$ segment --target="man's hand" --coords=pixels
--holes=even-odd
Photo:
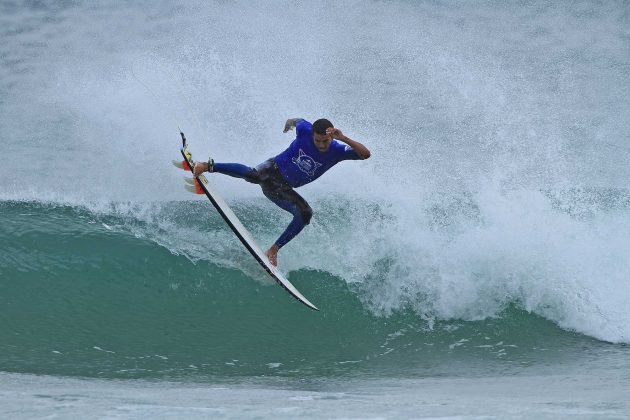
[[[295,128],[298,121],[302,119],[300,118],[291,118],[293,119],[288,119],[285,124],[285,126],[283,132],[285,133]]]
[[[345,141],[346,137],[345,136],[341,131],[340,129],[332,127],[331,127],[326,130],[326,134],[330,136],[334,139],[342,141]]]
[[[194,164],[193,172],[195,177],[199,176],[204,172],[208,170],[208,163],[206,162],[198,162]]]
[[[371,156],[371,152],[362,144],[349,138],[342,133],[338,128],[331,127],[326,130],[327,135],[348,145],[354,150],[361,159],[367,159]]]

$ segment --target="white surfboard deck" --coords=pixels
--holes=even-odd
[[[246,229],[238,218],[227,204],[216,191],[212,185],[203,174],[196,178],[202,190],[224,220],[232,230],[241,242],[264,270],[280,285],[289,293],[306,306],[314,310],[320,310],[300,293],[278,269],[270,263],[266,255],[255,241],[250,232]],[[184,134],[180,132],[182,139],[182,147],[180,150],[183,157],[188,163],[191,172],[193,172],[194,164],[191,153],[187,150],[187,142]]]

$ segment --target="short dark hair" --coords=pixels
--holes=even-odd
[[[332,123],[328,120],[324,118],[316,120],[313,124],[313,131],[318,134],[322,135],[326,135],[326,129],[334,127]]]

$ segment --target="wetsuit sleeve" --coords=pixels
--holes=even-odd
[[[296,124],[296,129],[297,137],[300,138],[305,137],[310,138],[312,135],[312,124],[306,120],[302,119],[300,119]]]
[[[342,150],[340,154],[340,158],[339,161],[348,160],[361,160],[361,158],[351,146],[347,145],[344,145]]]

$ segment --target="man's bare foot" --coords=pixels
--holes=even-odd
[[[279,250],[278,246],[274,244],[270,249],[266,251],[266,255],[268,258],[270,263],[275,267],[277,267],[277,254]]]

